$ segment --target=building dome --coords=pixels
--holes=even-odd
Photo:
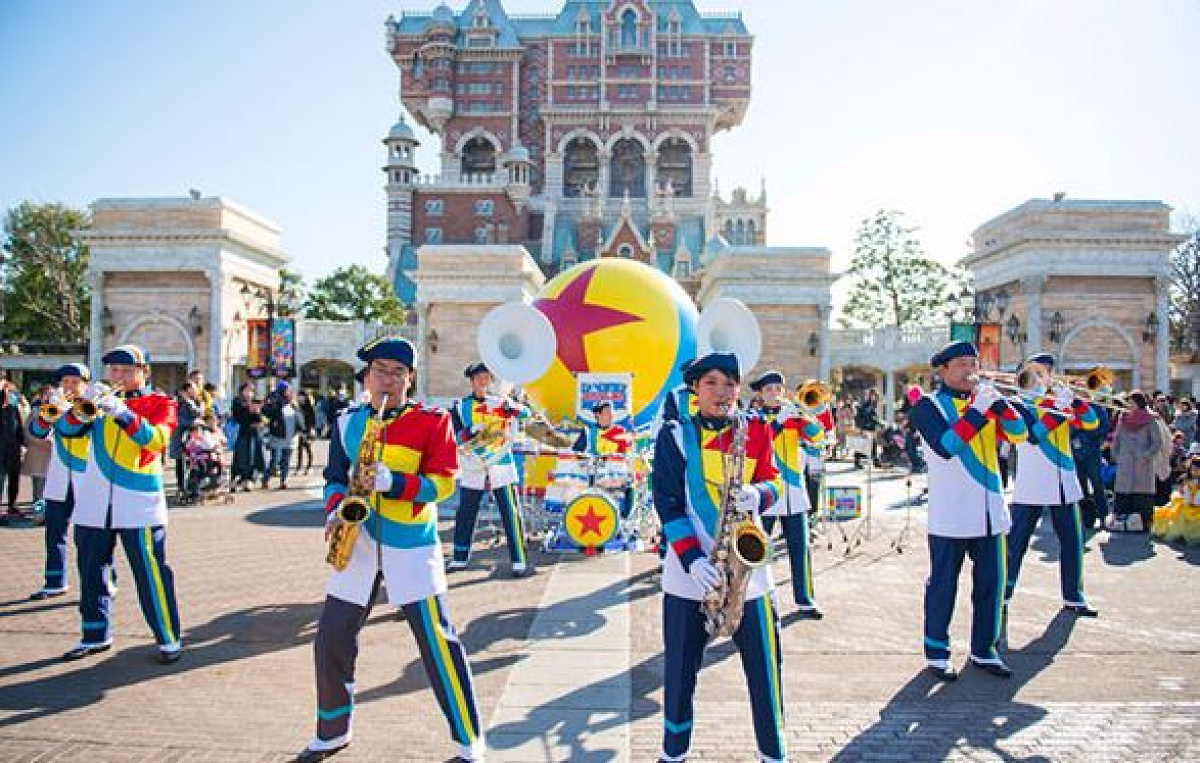
[[[388,138],[393,139],[399,139],[415,141],[415,134],[401,113],[398,121],[390,130],[388,134]]]
[[[531,159],[528,149],[522,145],[516,145],[507,154],[505,158],[505,163],[530,163]]]

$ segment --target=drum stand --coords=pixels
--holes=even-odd
[[[914,501],[912,497],[912,482],[911,477],[905,479],[906,492],[905,509],[905,522],[896,538],[891,542],[890,546],[898,554],[902,554],[910,539],[912,532],[912,509]]]
[[[843,530],[843,538],[846,543],[844,556],[849,557],[853,550],[861,546],[863,541],[871,539],[873,522],[872,499],[873,469],[873,463],[870,453],[867,453],[867,481],[864,493],[864,514],[853,534],[848,539]]]

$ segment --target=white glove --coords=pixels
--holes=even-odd
[[[1072,392],[1066,387],[1062,385],[1057,385],[1053,391],[1053,400],[1055,407],[1061,410],[1068,410],[1073,402],[1074,396]]]
[[[734,498],[735,504],[738,510],[743,513],[754,513],[758,511],[761,501],[761,497],[758,490],[748,485],[742,485]]]
[[[391,470],[384,466],[380,465],[375,472],[374,492],[386,492],[390,490],[395,482]]]
[[[1002,396],[995,387],[989,384],[981,384],[976,388],[974,399],[970,406],[981,413],[986,413],[994,404],[1002,399]]]
[[[55,390],[50,396],[47,403],[62,408],[66,406],[68,402],[67,396],[61,391]]]
[[[692,562],[689,568],[688,572],[693,581],[706,593],[715,588],[720,579],[720,573],[710,561],[706,558],[701,557]]]
[[[105,414],[111,417],[118,417],[128,412],[128,406],[122,398],[112,394],[105,394],[97,398],[94,402],[97,408]]]

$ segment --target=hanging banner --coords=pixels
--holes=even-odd
[[[952,322],[950,325],[950,342],[964,341],[974,343],[977,341],[976,332],[976,327],[974,323],[966,323]]]
[[[295,377],[295,319],[285,318],[283,319],[273,319],[271,323],[270,342],[270,365],[273,377],[289,379]]]
[[[980,369],[989,371],[998,371],[1000,367],[1000,352],[1001,323],[981,323],[978,328],[977,346],[979,353]]]
[[[632,410],[632,374],[622,374],[582,373],[577,375],[577,401],[576,416],[579,421],[594,423],[596,419],[591,408],[605,400],[613,405],[614,423],[626,424]]]
[[[268,322],[264,319],[252,319],[247,321],[247,374],[252,378],[261,378],[265,376],[267,371],[269,347],[269,331]]]

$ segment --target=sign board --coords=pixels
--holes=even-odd
[[[862,518],[863,499],[861,486],[827,486],[825,509],[827,516],[835,520],[846,520]]]
[[[615,423],[624,423],[631,417],[633,404],[632,395],[632,374],[581,373],[577,375],[577,398],[576,417],[580,422],[596,423],[592,408],[601,401],[612,403]]]

